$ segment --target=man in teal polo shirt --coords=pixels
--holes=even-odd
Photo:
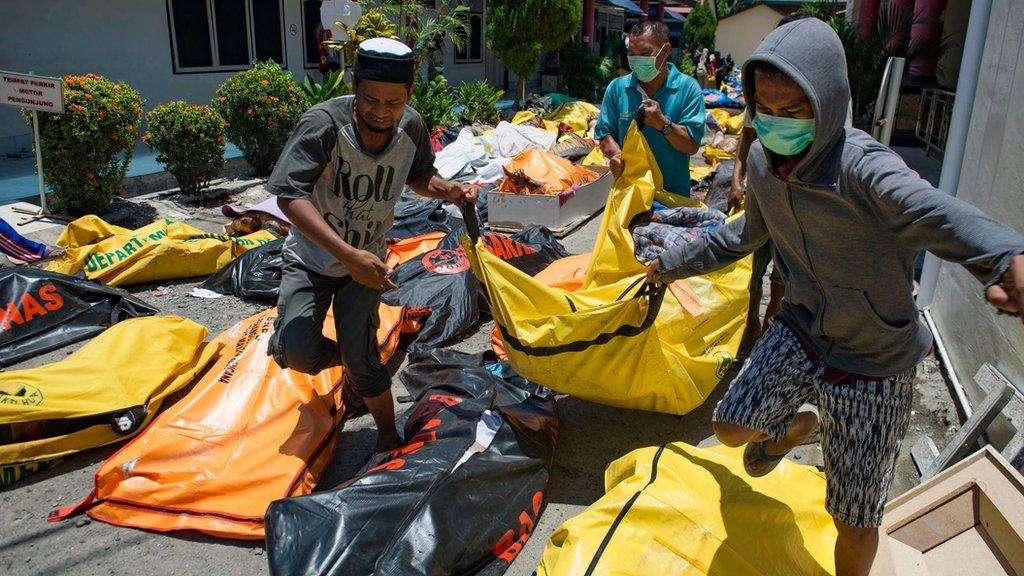
[[[671,52],[666,25],[662,22],[647,20],[634,25],[629,35],[629,61],[633,73],[613,80],[607,87],[595,133],[603,153],[609,158],[611,171],[617,177],[622,173],[624,165],[621,156],[621,144],[632,121],[642,105],[644,111],[644,134],[652,150],[663,176],[663,186],[666,191],[686,197],[690,197],[689,155],[697,153],[703,133],[706,113],[701,89],[695,79],[680,72],[669,60]]]

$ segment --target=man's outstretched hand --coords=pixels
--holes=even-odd
[[[998,283],[988,288],[986,292],[986,298],[991,305],[1001,312],[1018,316],[1024,306],[1024,255],[1017,255],[1011,261],[1010,265]]]

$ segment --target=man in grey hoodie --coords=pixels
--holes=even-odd
[[[718,270],[773,240],[787,292],[776,321],[760,341],[714,413],[714,427],[718,439],[728,446],[747,445],[743,459],[748,474],[760,477],[773,469],[786,453],[819,427],[819,418],[813,412],[797,412],[806,401],[818,405],[827,479],[826,507],[837,527],[836,564],[838,576],[867,575],[877,549],[877,534],[900,446],[908,424],[916,366],[932,349],[931,333],[919,320],[912,294],[914,257],[922,248],[966,267],[985,285],[986,297],[999,311],[1018,314],[1024,299],[1024,237],[970,205],[934,189],[894,153],[859,130],[844,126],[850,94],[844,50],[836,33],[823,21],[807,18],[772,31],[745,64],[743,77],[746,102],[756,104],[753,122],[760,140],[751,146],[748,162],[748,191],[745,215],[690,243],[663,253],[647,270],[652,281],[668,281]]]

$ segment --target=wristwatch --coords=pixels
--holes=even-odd
[[[667,121],[664,125],[660,131],[661,134],[667,137],[672,131],[674,127],[674,125],[671,121]]]

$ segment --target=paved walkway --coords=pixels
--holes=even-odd
[[[0,156],[0,205],[23,199],[31,199],[37,202],[38,194],[38,188],[34,155],[30,149],[26,158],[13,158],[5,156]],[[164,167],[156,161],[156,152],[150,150],[139,140],[133,153],[133,157],[127,174],[128,178],[164,172]],[[242,156],[241,151],[230,143],[226,146],[225,159],[237,158]]]

